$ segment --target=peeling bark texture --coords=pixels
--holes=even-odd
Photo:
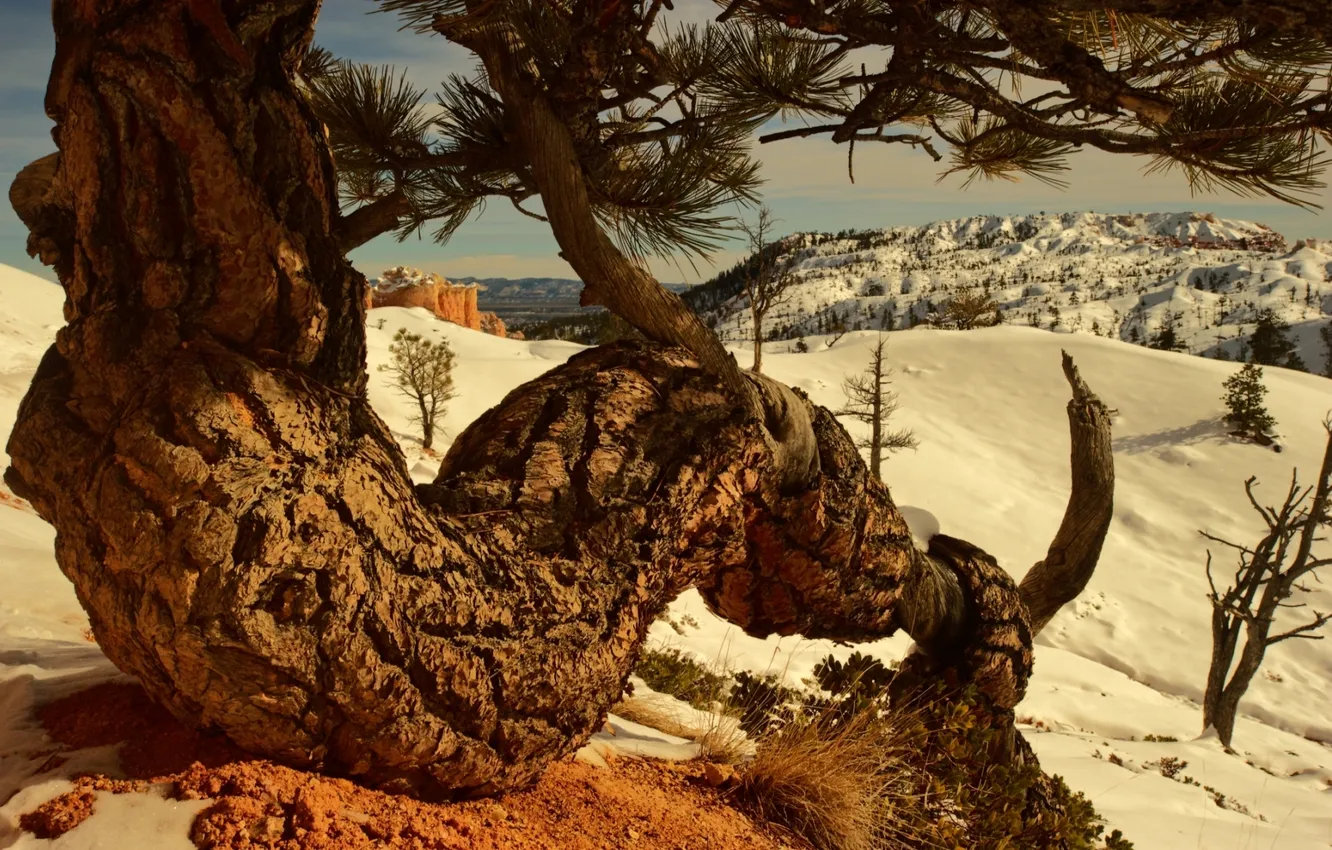
[[[1019,587],[1027,607],[1033,636],[1040,632],[1061,607],[1081,593],[1093,574],[1113,516],[1114,466],[1109,410],[1086,384],[1067,352],[1063,352],[1063,370],[1074,394],[1067,407],[1071,436],[1071,495],[1062,522],[1045,558],[1030,569]]]
[[[798,392],[757,376],[738,393],[694,354],[658,343],[624,343],[588,351],[514,391],[455,440],[434,483],[414,488],[398,445],[365,400],[364,280],[342,257],[332,165],[319,127],[290,76],[312,33],[316,0],[218,3],[214,0],[56,0],[57,55],[47,102],[61,153],[25,170],[12,194],[35,243],[51,253],[66,291],[66,325],[38,368],[11,437],[5,480],[57,529],[56,554],[109,658],[182,720],[223,731],[248,751],[430,798],[476,796],[522,787],[589,737],[621,691],[650,624],[678,592],[695,585],[718,613],[749,631],[868,641],[906,627],[936,670],[948,666],[1008,711],[1021,696],[1032,661],[1024,607],[1013,582],[981,550],[945,537],[918,552],[902,517],[831,414]]]

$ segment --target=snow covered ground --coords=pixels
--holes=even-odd
[[[1324,352],[1318,332],[1332,316],[1332,251],[1326,243],[1287,246],[1285,239],[1262,224],[1219,218],[1207,213],[1156,213],[1129,215],[1072,212],[1007,216],[976,216],[921,225],[838,234],[796,233],[782,240],[784,254],[792,259],[797,282],[765,321],[765,333],[786,340],[842,320],[847,329],[901,329],[922,321],[961,291],[979,291],[994,299],[1009,324],[1035,326],[1062,332],[1087,331],[1110,338],[1147,344],[1167,321],[1175,324],[1179,344],[1192,353],[1236,359],[1261,310],[1270,309],[1291,326],[1291,338],[1309,370],[1320,372]],[[719,331],[728,340],[741,341],[753,337],[746,299],[738,295],[711,310]],[[702,300],[713,308],[717,292]],[[793,343],[781,342],[773,350],[784,350]]]
[[[1266,499],[1279,499],[1294,465],[1311,481],[1321,455],[1323,414],[1332,406],[1332,380],[1280,369],[1266,369],[1269,400],[1285,448],[1281,454],[1230,439],[1219,424],[1221,384],[1234,365],[1142,348],[1088,334],[1055,335],[1021,326],[965,332],[919,330],[891,335],[890,348],[901,404],[897,424],[916,429],[922,447],[887,460],[884,476],[918,528],[931,525],[985,547],[1018,577],[1043,554],[1062,516],[1068,484],[1067,388],[1059,368],[1059,348],[1067,348],[1092,386],[1116,410],[1117,511],[1098,572],[1082,597],[1058,616],[1038,640],[1035,676],[1019,713],[1044,764],[1090,797],[1103,815],[1141,850],[1326,850],[1332,846],[1332,653],[1325,642],[1289,641],[1274,648],[1244,704],[1234,740],[1240,755],[1226,755],[1214,740],[1200,737],[1200,694],[1210,642],[1200,528],[1241,541],[1251,540],[1261,524],[1244,497],[1243,480],[1255,473]],[[52,843],[16,832],[17,815],[70,787],[62,776],[108,764],[110,752],[85,751],[58,770],[38,774],[45,741],[31,719],[31,705],[118,675],[84,635],[86,620],[52,557],[53,530],[0,487],[0,802],[0,848],[190,847],[185,831],[198,806],[141,794],[102,807],[84,824]],[[432,478],[440,455],[423,452],[408,423],[409,407],[376,366],[387,361],[389,341],[399,327],[448,339],[457,355],[456,387],[439,449],[515,386],[562,362],[580,347],[564,342],[507,340],[439,322],[421,309],[383,308],[369,314],[371,401],[398,435],[417,481]],[[797,683],[829,652],[844,658],[854,649],[800,638],[753,640],[710,615],[690,592],[673,606],[676,622],[689,613],[699,626],[654,625],[652,639],[733,669],[778,670]],[[61,322],[59,289],[32,276],[0,265],[0,435],[7,435],[32,372]],[[847,334],[830,350],[816,337],[808,354],[768,353],[764,368],[829,407],[841,404],[840,378],[862,366],[872,334]],[[665,755],[687,755],[688,744],[615,719],[616,739]],[[867,647],[885,660],[898,659],[909,643],[902,636]],[[1310,608],[1332,609],[1331,584],[1314,586]],[[1173,780],[1156,765],[1164,757],[1189,762]],[[1217,793],[1245,807],[1253,816],[1216,806]],[[1147,735],[1179,738],[1177,742],[1144,742]]]

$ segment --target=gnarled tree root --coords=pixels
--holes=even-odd
[[[55,266],[67,293],[66,325],[38,369],[11,436],[6,481],[57,528],[56,554],[110,659],[186,722],[221,729],[249,751],[433,798],[487,794],[523,786],[589,736],[619,693],[652,619],[684,588],[696,585],[718,613],[754,634],[793,633],[860,641],[907,629],[934,663],[975,681],[1002,712],[1021,698],[1031,660],[1024,605],[1012,581],[979,551],[946,539],[918,552],[900,515],[831,415],[784,388],[720,385],[695,356],[665,346],[623,345],[591,350],[516,390],[457,439],[434,483],[414,488],[392,435],[365,402],[364,280],[343,257],[334,173],[321,133],[290,72],[308,44],[317,2],[58,1],[54,8],[58,50],[46,101],[61,153],[22,173],[11,196],[39,252]]]
[[[521,786],[587,739],[621,690],[648,627],[674,595],[695,584],[719,613],[755,633],[799,633],[857,640],[889,635],[900,627],[898,603],[924,561],[882,484],[871,479],[850,440],[823,408],[812,408],[825,474],[800,496],[783,498],[765,431],[681,351],[636,344],[594,349],[515,391],[456,439],[436,481],[414,493],[389,433],[364,403],[257,364],[218,344],[184,345],[98,441],[67,410],[71,364],[53,351],[34,382],[9,447],[15,459],[10,479],[60,531],[58,554],[109,657],[184,720],[221,729],[248,750],[429,797],[485,794]],[[1031,659],[1021,640],[1021,608],[1013,583],[977,550],[939,548],[932,559],[977,565],[991,584],[969,586],[982,614],[997,599],[1016,620],[996,624],[1003,638],[967,645],[976,675],[1007,708],[1020,696]]]

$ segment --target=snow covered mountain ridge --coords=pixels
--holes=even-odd
[[[1332,246],[1308,239],[1289,247],[1286,238],[1265,225],[1202,213],[1113,214],[1074,212],[1008,216],[976,216],[911,227],[829,233],[796,233],[781,240],[775,249],[797,278],[786,299],[765,321],[764,336],[782,340],[834,330],[908,329],[925,323],[955,295],[977,292],[993,299],[1004,322],[1063,332],[1084,331],[1143,345],[1170,322],[1189,353],[1237,358],[1260,311],[1270,309],[1291,325],[1293,339],[1306,364],[1322,363],[1318,330],[1332,314]],[[743,293],[743,263],[685,296],[729,341],[752,339],[753,329]]]

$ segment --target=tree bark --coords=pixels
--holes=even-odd
[[[435,418],[432,412],[428,410],[423,400],[420,406],[423,432],[423,449],[431,449],[433,446],[433,441],[435,425]]]
[[[1238,646],[1239,630],[1238,625],[1222,606],[1214,605],[1212,613],[1212,649],[1203,702],[1203,730],[1214,725],[1225,683]]]
[[[751,310],[754,329],[753,348],[754,356],[752,372],[756,373],[761,373],[762,354],[762,315],[756,310]]]
[[[61,155],[24,175],[21,216],[65,285],[67,323],[39,366],[10,439],[6,481],[57,528],[56,553],[108,657],[186,722],[222,730],[249,751],[433,798],[487,794],[523,786],[590,736],[620,693],[650,623],[681,590],[697,585],[714,610],[751,633],[873,640],[905,627],[937,665],[951,665],[1006,711],[1021,697],[1032,660],[1024,606],[1013,582],[983,551],[937,536],[926,553],[915,549],[901,515],[829,412],[761,375],[738,394],[693,354],[656,344],[622,344],[589,351],[513,392],[455,440],[434,483],[413,488],[399,447],[365,400],[364,280],[343,258],[333,172],[320,128],[290,78],[309,42],[318,2],[56,0],[57,54],[47,101]],[[798,492],[791,493],[790,452],[814,455]],[[774,421],[753,416],[753,396]]]
[[[883,345],[876,345],[872,358],[872,368],[875,392],[871,401],[871,429],[870,470],[873,477],[881,480],[881,466],[883,446],[882,431],[883,424],[882,417],[884,385],[883,376]]]
[[[1033,635],[1039,633],[1060,608],[1081,593],[1093,574],[1113,516],[1114,468],[1109,410],[1086,384],[1067,352],[1063,352],[1063,370],[1074,395],[1067,406],[1071,434],[1070,449],[1072,479],[1070,497],[1064,517],[1045,558],[1033,566],[1022,580],[1020,589],[1028,610]]]
[[[1207,719],[1216,730],[1220,741],[1228,749],[1231,745],[1239,704],[1260,667],[1267,647],[1268,625],[1265,621],[1255,620],[1247,624],[1245,645],[1234,668],[1230,673],[1229,680],[1218,697]]]

